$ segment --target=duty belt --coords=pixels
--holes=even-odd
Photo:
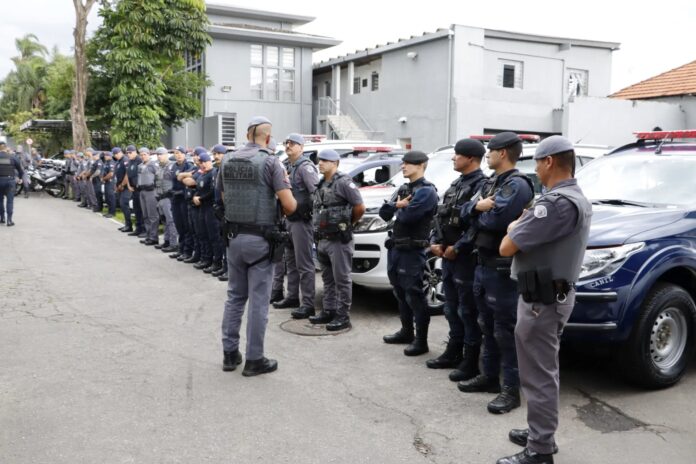
[[[149,185],[140,186],[137,188],[141,191],[153,191],[155,188],[154,184]]]
[[[485,256],[478,253],[478,264],[484,267],[500,271],[506,271],[510,269],[512,262],[512,258],[492,256]]]
[[[394,248],[398,250],[413,249],[420,249],[428,247],[430,244],[428,240],[417,240],[409,238],[393,238]]]
[[[229,235],[232,235],[233,238],[240,234],[257,236],[264,237],[266,236],[267,226],[227,223],[227,227]]]

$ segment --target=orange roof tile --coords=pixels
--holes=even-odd
[[[696,61],[694,61],[658,75],[620,90],[609,97],[624,99],[644,99],[673,96],[696,94]]]

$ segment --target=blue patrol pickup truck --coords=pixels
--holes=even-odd
[[[610,343],[616,348],[621,360],[620,365],[629,379],[648,388],[663,388],[676,383],[684,373],[691,359],[695,345],[696,300],[696,143],[690,143],[683,139],[696,138],[696,130],[663,132],[636,133],[639,141],[619,148],[587,165],[577,173],[578,183],[593,204],[593,215],[589,241],[577,287],[576,305],[564,335],[565,340],[577,340],[583,343]]]

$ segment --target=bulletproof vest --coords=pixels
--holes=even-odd
[[[172,171],[173,179],[172,177],[173,186],[173,190],[180,191],[185,190],[185,187],[183,183],[177,179],[177,174],[181,172],[186,172],[190,170],[191,166],[189,162],[185,161],[180,165],[174,162],[172,165]]]
[[[275,193],[272,187],[265,182],[263,176],[269,153],[255,146],[246,146],[235,152],[226,154],[221,166],[224,195],[225,218],[229,223],[238,224],[266,226],[275,225],[278,220],[278,214]]]
[[[432,219],[436,211],[435,207],[430,215],[425,216],[416,224],[405,224],[399,221],[397,215],[397,220],[395,221],[392,233],[392,238],[396,240],[407,239],[421,241],[425,241],[429,240],[430,233],[432,229]],[[422,188],[428,187],[435,188],[433,184],[425,180],[414,186],[410,183],[402,185],[397,192],[397,198],[404,198],[410,195],[415,196],[416,192]]]
[[[447,246],[454,245],[459,239],[463,231],[463,223],[460,216],[462,205],[473,197],[476,192],[476,188],[481,181],[487,177],[479,169],[473,176],[466,179],[463,175],[453,182],[443,196],[443,203],[438,209],[437,216],[439,226],[441,230],[443,245]]]
[[[337,186],[341,183],[350,182],[351,178],[342,173],[338,172],[327,182],[322,177],[317,189],[313,195],[313,215],[312,219],[314,231],[320,234],[330,235],[352,230],[352,207],[346,199],[338,195]]]
[[[163,166],[159,163],[156,175],[156,191],[157,195],[163,195],[171,191],[173,187],[173,180],[175,175],[173,171],[173,161]]]
[[[0,152],[0,176],[4,176],[13,177],[15,176],[15,168],[9,155],[5,152]]]
[[[302,157],[293,165],[289,163],[289,175],[291,183],[293,195],[298,204],[298,209],[302,209],[301,205],[305,205],[310,204],[312,200],[311,195],[302,181],[299,173],[300,168],[308,162],[312,167],[314,165],[309,158]]]
[[[155,182],[155,175],[149,167],[155,164],[157,162],[151,161],[147,163],[141,163],[138,167],[138,186],[142,187],[146,187],[153,186]]]
[[[514,256],[511,271],[512,276],[516,279],[518,274],[533,270],[538,271],[544,269],[550,269],[553,280],[565,280],[569,282],[576,282],[579,276],[588,239],[592,213],[592,206],[578,185],[567,185],[552,190],[540,198],[556,196],[563,197],[572,202],[578,210],[578,219],[574,229],[569,235],[550,243],[539,246],[528,252],[518,251]]]
[[[513,172],[504,176],[502,181],[498,175],[490,178],[483,186],[479,193],[481,199],[489,197],[496,194],[500,190],[506,188],[506,183],[516,177],[524,179],[528,184],[533,195],[534,187],[532,181],[524,174],[514,169]],[[491,250],[495,255],[499,254],[499,248],[503,238],[507,233],[507,225],[504,229],[495,231],[489,230],[478,230],[474,242],[477,249],[486,249],[490,255]],[[531,206],[531,200],[528,206]]]

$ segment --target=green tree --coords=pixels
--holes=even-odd
[[[14,70],[9,73],[0,85],[2,96],[0,103],[0,115],[6,120],[9,115],[20,112],[40,110],[45,102],[44,81],[47,64],[46,59],[47,51],[46,47],[39,43],[37,37],[31,33],[22,38],[16,39],[15,44],[19,55],[11,58],[15,66]]]
[[[184,53],[202,54],[211,40],[207,32],[208,21],[203,0],[121,0],[113,4],[103,2],[100,14],[104,22],[90,42],[91,89],[96,91],[94,101],[90,103],[90,111],[99,111],[102,124],[109,124],[112,141],[116,144],[133,143],[154,146],[159,144],[166,125],[181,126],[184,121],[201,117],[200,95],[207,85],[205,77],[185,70]]]
[[[44,83],[46,98],[46,103],[44,108],[45,116],[50,119],[58,119],[69,120],[71,116],[70,111],[73,89],[75,70],[74,60],[72,58],[55,53],[53,59],[49,64],[47,68]]]

